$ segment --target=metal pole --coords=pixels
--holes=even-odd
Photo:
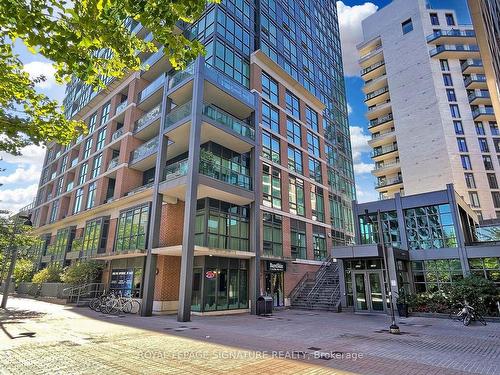
[[[383,255],[385,271],[384,274],[385,278],[385,282],[388,287],[389,291],[389,296],[391,316],[392,321],[390,327],[389,332],[393,334],[399,334],[400,332],[399,326],[397,326],[395,319],[395,315],[393,302],[392,289],[390,282],[388,267],[389,267],[387,260],[386,248],[383,236],[382,222],[381,217],[381,213],[380,208],[377,212],[377,222],[378,230],[379,242],[381,246]]]
[[[11,236],[8,249],[12,254],[7,276],[5,282],[2,299],[1,306],[2,309],[5,309],[7,304],[9,290],[10,288],[10,284],[15,265],[17,257],[17,247],[14,247],[13,244],[17,230],[18,219],[14,222],[13,232]]]

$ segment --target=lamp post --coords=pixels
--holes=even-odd
[[[28,226],[32,226],[32,222],[30,221],[31,215],[26,216],[22,215],[18,215],[15,219],[13,226],[13,231],[10,240],[8,248],[8,253],[11,253],[11,259],[4,287],[1,305],[0,307],[4,309],[6,308],[10,286],[11,279],[14,271],[15,265],[17,258],[17,247],[14,243],[15,236],[17,233],[19,219],[25,219],[23,225]]]
[[[390,279],[389,275],[386,248],[383,236],[383,229],[382,227],[381,212],[379,208],[377,211],[377,217],[378,243],[381,247],[383,255],[384,264],[385,270],[383,273],[385,281],[384,284],[388,286],[389,290],[389,297],[391,317],[391,324],[388,331],[392,334],[400,334],[400,327],[396,324],[394,308],[393,300],[392,295],[392,287],[390,283]],[[374,225],[373,221],[370,217],[367,209],[365,209],[366,223]]]

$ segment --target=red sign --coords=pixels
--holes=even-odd
[[[213,271],[207,271],[205,275],[207,279],[212,279],[216,277],[216,273]]]

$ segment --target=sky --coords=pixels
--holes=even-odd
[[[359,68],[357,64],[358,56],[356,45],[362,41],[361,21],[392,1],[388,0],[376,0],[370,1],[345,0],[337,2],[343,54],[347,101],[349,110],[349,116],[358,202],[378,200],[378,195],[374,188],[375,179],[370,174],[373,164],[370,158],[370,149],[367,142],[370,138],[365,117],[366,107],[363,102],[362,81],[359,75]],[[22,156],[17,157],[0,152],[0,168],[6,169],[0,173],[0,208],[15,212],[32,201],[35,197],[45,153],[44,147],[30,146],[22,151]],[[43,76],[47,79],[38,85],[37,89],[51,98],[60,101],[64,98],[64,87],[56,83],[53,76],[54,70],[50,62],[39,55],[32,54],[23,47],[21,43],[17,43],[15,50],[19,55],[25,66],[26,71],[33,77]],[[431,5],[435,8],[444,8],[455,9],[459,18],[459,24],[470,24],[466,0],[430,0]]]

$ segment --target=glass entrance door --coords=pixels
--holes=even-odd
[[[376,311],[384,311],[384,300],[382,284],[382,280],[380,272],[369,272],[368,275],[370,291],[371,310]]]
[[[284,285],[283,281],[284,277],[284,272],[266,272],[265,275],[266,295],[273,297],[273,306],[277,307],[284,306]]]
[[[362,271],[353,273],[355,311],[383,312],[385,309],[384,299],[385,301],[385,293],[383,289],[383,280],[381,271]]]
[[[354,273],[355,293],[355,306],[356,310],[361,311],[368,311],[367,297],[367,293],[365,279],[365,273],[363,272],[361,273]]]

